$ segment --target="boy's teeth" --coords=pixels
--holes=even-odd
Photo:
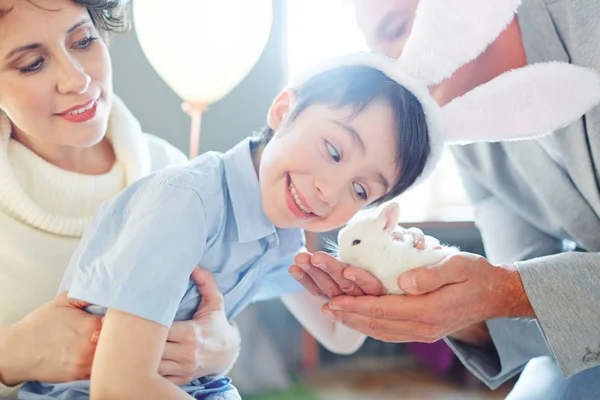
[[[77,115],[89,110],[94,106],[94,102],[91,103],[91,104],[85,107],[80,108],[67,113],[67,115]]]
[[[304,206],[298,196],[294,187],[293,187],[291,183],[289,186],[290,190],[290,192],[295,201],[295,202],[302,211],[306,214],[310,214],[312,213],[309,209]]]

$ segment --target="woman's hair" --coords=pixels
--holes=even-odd
[[[414,183],[423,171],[431,151],[427,123],[422,106],[413,94],[380,71],[366,66],[343,66],[315,75],[300,87],[295,89],[297,102],[286,122],[291,123],[308,107],[315,104],[326,104],[337,109],[348,106],[352,108],[350,119],[354,118],[375,100],[383,100],[392,108],[396,137],[396,160],[397,172],[400,177],[389,192],[373,203],[379,204],[400,195]],[[261,142],[266,143],[273,137],[274,131],[267,126],[258,135]]]
[[[126,4],[129,0],[70,0],[75,3],[84,7],[88,10],[92,22],[102,36],[106,39],[109,33],[120,33],[128,30],[130,26],[126,10]],[[47,8],[46,4],[42,4],[35,0],[25,0],[29,3],[41,9],[49,11],[59,11],[59,9]],[[0,9],[0,18],[11,11],[12,8],[4,9]]]
[[[127,3],[127,1],[121,0],[71,0],[76,3],[87,8],[93,23],[100,32],[101,34],[106,35],[110,33],[121,33],[127,31],[130,26],[125,4]]]

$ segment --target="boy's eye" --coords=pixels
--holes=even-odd
[[[327,150],[330,156],[335,162],[339,162],[341,158],[341,156],[339,152],[331,143],[326,141],[325,143],[326,145]]]
[[[368,195],[364,187],[360,184],[355,182],[356,183],[353,183],[354,190],[359,198],[362,200],[367,200],[368,196]]]

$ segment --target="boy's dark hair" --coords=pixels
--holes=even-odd
[[[125,7],[127,0],[70,0],[80,5],[87,9],[93,24],[98,30],[102,36],[106,39],[109,33],[120,33],[128,30],[130,26]],[[41,9],[49,11],[59,11],[58,9],[46,8],[44,4],[39,4],[34,0],[26,0],[31,4]],[[0,8],[0,18],[11,11],[13,8],[3,9]]]
[[[295,89],[297,103],[288,118],[287,122],[291,123],[305,110],[310,106],[316,104],[327,104],[334,108],[340,108],[348,106],[353,110],[350,119],[354,118],[371,103],[376,100],[383,100],[391,106],[397,135],[396,147],[397,163],[397,169],[400,179],[387,194],[376,200],[373,204],[379,204],[394,198],[402,193],[413,184],[422,173],[431,151],[427,124],[423,109],[416,97],[406,89],[380,71],[366,66],[345,66],[326,71],[314,76],[300,87]],[[274,131],[267,126],[259,134],[259,141],[265,144],[273,137]]]

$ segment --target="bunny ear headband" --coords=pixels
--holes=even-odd
[[[541,63],[509,71],[457,98],[440,108],[429,93],[428,86],[436,84],[449,77],[460,67],[478,57],[494,41],[513,19],[521,0],[420,0],[412,30],[400,58],[396,60],[376,53],[355,53],[327,60],[313,67],[291,81],[291,87],[298,87],[315,75],[337,67],[357,65],[371,67],[379,70],[411,92],[420,102],[425,114],[430,138],[431,153],[423,172],[416,183],[421,183],[431,174],[439,161],[446,144],[462,144],[527,139],[543,136],[578,119],[600,101],[600,77],[592,70],[560,62]]]

